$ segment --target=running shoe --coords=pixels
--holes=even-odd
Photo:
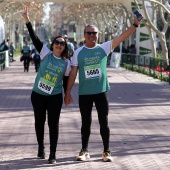
[[[45,156],[44,147],[40,147],[39,146],[38,151],[37,157],[41,159],[45,159]]]
[[[113,160],[113,158],[111,156],[110,151],[106,151],[108,152],[103,152],[102,157],[104,162],[112,162]]]
[[[86,151],[82,149],[81,150],[79,154],[79,156],[77,156],[76,160],[79,161],[86,161],[90,159],[90,155],[89,155],[88,151]]]
[[[56,164],[56,158],[55,153],[51,152],[53,153],[50,153],[49,158],[48,160],[49,164]]]

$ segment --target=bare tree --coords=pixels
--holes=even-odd
[[[11,0],[9,1],[5,1],[2,3],[0,3],[1,11],[0,9],[0,14],[2,17],[5,23],[6,37],[8,37],[12,39],[13,38],[8,36],[13,36],[10,32],[14,34],[16,25],[18,25],[19,26],[17,31],[21,34],[23,33],[23,29],[25,24],[23,19],[21,13],[23,9],[23,6],[26,5],[30,7],[29,15],[32,20],[37,22],[41,22],[44,15],[44,4],[40,3],[36,3],[36,1],[29,2],[15,1]]]
[[[167,49],[165,33],[167,32],[168,27],[168,23],[165,18],[165,14],[166,12],[169,16],[170,14],[170,12],[165,6],[161,0],[159,1],[153,0],[145,1],[147,0],[142,0],[141,2],[145,17],[144,23],[146,26],[148,30],[152,47],[152,51],[153,57],[156,57],[156,47],[154,41],[154,35],[152,34],[156,33],[160,41],[162,49],[163,58],[167,60],[167,64],[169,65],[168,58],[168,49]],[[158,26],[157,28],[156,20],[157,16],[158,17],[161,19],[162,23],[162,28],[160,31]],[[136,4],[138,7],[139,8],[139,1],[137,1],[135,0]],[[148,4],[151,7],[149,8],[148,9]]]

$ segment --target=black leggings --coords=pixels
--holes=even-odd
[[[34,60],[35,68],[35,70],[37,73],[40,66],[40,60]]]
[[[88,150],[88,143],[91,131],[91,125],[92,117],[91,115],[93,104],[94,101],[97,110],[99,123],[100,125],[100,132],[103,142],[104,147],[104,151],[108,151],[109,150],[109,146],[110,130],[108,124],[108,113],[109,109],[107,97],[107,93],[105,92],[103,93],[91,95],[80,95],[79,98],[79,105],[82,121],[81,133],[82,137],[82,149]]]
[[[28,71],[27,72],[29,71],[30,59],[29,57],[25,57],[24,60],[24,71]]]
[[[44,127],[46,119],[46,112],[48,116],[49,135],[50,137],[50,152],[56,152],[57,143],[58,141],[59,123],[60,114],[63,101],[62,93],[55,95],[49,96],[41,95],[33,91],[31,95],[31,100],[34,111],[35,123],[35,128],[37,140],[39,147],[44,147]]]

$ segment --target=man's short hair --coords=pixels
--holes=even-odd
[[[84,34],[86,32],[86,28],[91,27],[98,29],[97,30],[97,32],[99,32],[98,27],[94,25],[87,25],[84,30]]]

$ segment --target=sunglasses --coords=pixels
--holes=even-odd
[[[61,46],[65,46],[65,41],[62,41],[54,40],[54,44],[59,45],[60,43]]]
[[[98,33],[96,32],[84,32],[88,35],[92,35],[90,34],[95,35]]]

